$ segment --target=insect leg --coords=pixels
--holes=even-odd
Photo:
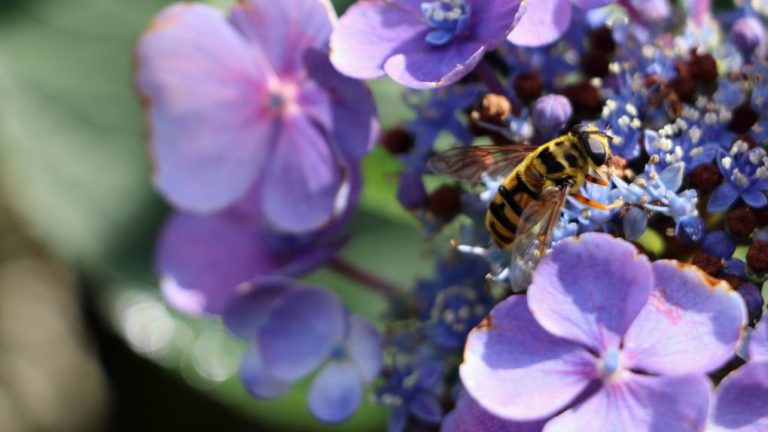
[[[608,187],[609,186],[609,182],[604,178],[603,177],[602,173],[598,172],[598,175],[601,177],[596,177],[590,174],[586,174],[585,176],[585,180],[599,185],[602,186]]]
[[[570,195],[577,201],[585,205],[596,209],[605,211],[617,208],[623,205],[624,201],[621,199],[619,199],[610,204],[604,204],[600,202],[590,199],[584,196],[579,193],[574,193]]]

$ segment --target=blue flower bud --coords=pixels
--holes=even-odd
[[[750,59],[755,50],[764,45],[766,35],[761,23],[756,17],[750,16],[738,19],[734,24],[729,35],[729,39],[738,49],[746,60]]]
[[[706,234],[702,242],[702,250],[707,253],[714,255],[721,258],[727,259],[731,257],[735,251],[736,245],[734,241],[722,230],[718,230]]]
[[[555,132],[564,127],[571,117],[573,113],[573,109],[569,100],[564,96],[555,94],[551,94],[539,98],[535,103],[533,108],[532,119],[535,127],[540,131],[546,133]]]
[[[695,216],[685,216],[678,221],[676,229],[676,233],[682,240],[690,242],[696,242],[700,240],[705,230],[705,223],[702,218]]]

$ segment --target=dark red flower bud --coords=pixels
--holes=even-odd
[[[722,271],[724,266],[723,265],[721,258],[714,255],[709,254],[705,252],[699,251],[694,256],[691,263],[697,266],[712,277],[717,277]]]
[[[740,207],[728,212],[725,221],[725,227],[732,236],[738,238],[745,238],[749,236],[756,227],[757,222],[756,217],[753,211],[747,207]]]
[[[743,134],[749,131],[758,119],[758,113],[750,107],[749,104],[744,104],[735,109],[730,123],[729,128],[736,133]]]
[[[768,242],[760,241],[754,241],[748,249],[746,257],[746,262],[753,271],[760,273],[768,272]]]
[[[436,218],[446,222],[451,220],[461,212],[461,199],[462,191],[460,187],[453,185],[443,185],[431,193],[428,198],[427,206],[431,214]]]
[[[414,135],[404,127],[395,127],[383,133],[379,141],[381,145],[385,147],[390,153],[397,155],[409,152],[413,148],[415,141]]]
[[[702,192],[707,193],[713,190],[721,182],[722,178],[719,168],[713,163],[706,163],[699,165],[691,171],[689,178],[692,186]]]
[[[691,58],[689,62],[689,68],[691,76],[694,80],[704,85],[713,83],[718,77],[717,65],[713,56],[707,53],[700,55],[693,49],[691,52]]]
[[[541,77],[538,73],[521,73],[514,79],[513,86],[516,94],[523,102],[528,103],[534,100],[540,96],[544,89],[544,83]]]

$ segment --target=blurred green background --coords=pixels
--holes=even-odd
[[[0,317],[0,431],[177,430],[384,430],[386,413],[369,402],[356,416],[339,427],[321,426],[310,417],[300,388],[281,400],[263,402],[249,397],[235,376],[242,345],[228,336],[218,320],[190,319],[167,309],[158,297],[152,259],[155,237],[169,209],[151,190],[142,112],[132,85],[133,45],[151,16],[169,2],[156,0],[0,0]],[[429,253],[411,217],[400,209],[393,198],[398,162],[379,149],[365,160],[366,183],[361,208],[349,229],[354,239],[344,254],[349,260],[387,280],[405,287],[430,272]],[[355,311],[378,321],[385,307],[384,300],[329,271],[319,271],[307,279],[336,291]],[[398,89],[385,81],[373,82],[385,127],[402,120],[403,110]],[[337,1],[339,13],[351,1]],[[230,0],[208,2],[225,8]]]

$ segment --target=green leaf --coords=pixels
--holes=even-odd
[[[149,166],[144,148],[144,127],[139,103],[132,86],[132,46],[149,18],[161,5],[157,1],[141,0],[126,2],[115,0],[39,0],[25,6],[0,24],[0,149],[3,155],[0,165],[3,184],[9,201],[37,237],[65,257],[93,268],[105,265],[124,244],[142,235],[148,238],[161,213],[149,183]]]

